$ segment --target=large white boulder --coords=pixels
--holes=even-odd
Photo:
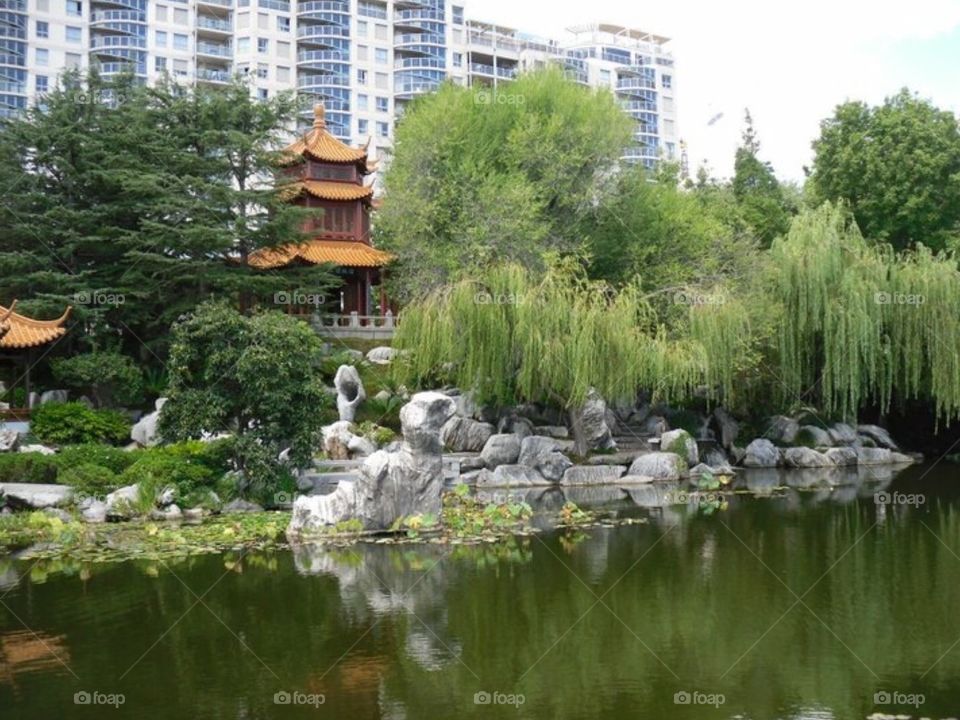
[[[777,467],[780,463],[780,451],[770,440],[763,438],[759,438],[752,441],[746,448],[742,463],[746,467],[751,467],[768,468]]]
[[[672,452],[652,452],[640,456],[635,459],[626,474],[630,476],[644,476],[649,477],[656,481],[677,481],[687,470],[687,465],[683,458]]]
[[[501,465],[516,464],[520,453],[521,441],[519,436],[512,433],[492,434],[486,442],[480,455],[485,467],[493,469]]]
[[[366,358],[368,362],[383,365],[391,363],[398,352],[394,348],[387,346],[380,346],[372,349],[367,353]]]
[[[790,467],[802,468],[829,467],[835,465],[833,459],[828,455],[806,447],[792,447],[786,449],[783,454],[785,464]]]
[[[47,484],[15,483],[2,483],[0,487],[0,494],[8,507],[14,509],[37,510],[64,506],[70,502],[74,493],[72,487],[63,485]]]
[[[346,365],[341,365],[338,369],[334,379],[334,386],[337,392],[337,405],[340,421],[352,422],[355,418],[357,408],[366,398],[365,390],[359,374],[354,366]]]
[[[159,417],[167,398],[158,398],[155,402],[155,407],[154,411],[142,417],[137,423],[133,425],[130,432],[130,438],[142,447],[148,447],[156,445],[160,442],[158,427]]]
[[[686,430],[680,429],[665,432],[661,435],[660,442],[660,450],[666,452],[672,452],[678,455],[685,460],[688,466],[692,467],[699,463],[699,449],[696,441]]]
[[[597,466],[574,466],[567,469],[561,479],[560,484],[564,486],[599,485],[618,483],[626,471],[625,467],[618,465],[599,465]]]
[[[441,430],[440,437],[444,447],[453,452],[480,452],[495,430],[494,425],[459,416],[454,416],[447,421]]]
[[[562,445],[555,439],[536,435],[525,438],[521,443],[521,449],[518,459],[518,464],[527,466],[535,470],[548,480],[554,482],[559,482],[565,471],[574,464],[562,452]]]

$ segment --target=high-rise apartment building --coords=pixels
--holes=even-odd
[[[447,0],[0,0],[0,115],[19,112],[53,86],[64,69],[96,66],[103,75],[131,72],[148,83],[166,73],[183,82],[223,84],[236,73],[252,76],[253,93],[266,98],[281,90],[296,89],[303,97],[303,124],[311,123],[313,100],[325,103],[329,131],[353,145],[368,141],[375,154],[388,154],[395,122],[406,102],[448,80],[464,85],[500,87],[521,72],[551,63],[562,65],[576,83],[610,88],[637,123],[634,141],[625,158],[653,168],[660,156],[677,156],[674,61],[665,38],[624,27],[603,24],[573,28],[567,41],[541,39],[512,28],[466,19],[463,6]]]

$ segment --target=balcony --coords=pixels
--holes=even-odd
[[[258,7],[265,9],[269,9],[284,12],[290,12],[290,2],[283,0],[258,0]]]
[[[350,14],[349,3],[338,0],[313,0],[309,2],[300,3],[297,7],[297,15],[301,17],[315,13],[336,13],[346,15]]]
[[[93,28],[104,23],[123,22],[147,23],[146,12],[135,10],[109,10],[92,12],[90,18],[90,23]]]
[[[22,82],[18,82],[0,81],[0,93],[7,94],[11,94],[26,95],[26,85]]]
[[[415,58],[396,59],[393,67],[397,70],[435,69],[446,70],[446,62],[442,59],[427,57],[415,57]]]
[[[13,53],[0,53],[0,65],[20,67],[25,67],[26,63],[25,56]]]
[[[497,77],[511,79],[516,77],[517,71],[517,67],[495,67],[491,65],[476,63],[470,63],[469,68],[472,73],[493,77]]]
[[[348,100],[333,98],[330,95],[319,92],[315,93],[308,89],[317,86],[316,78],[310,76],[301,76],[298,80],[297,84],[298,88],[302,93],[310,95],[319,95],[323,97],[323,102],[327,112],[332,112],[349,113],[351,106]],[[313,109],[311,107],[300,111],[300,115],[313,117]]]
[[[623,91],[649,89],[652,90],[656,89],[656,85],[655,80],[644,77],[631,77],[618,80],[616,86],[617,90]]]
[[[4,10],[23,13],[27,12],[27,5],[26,0],[0,0],[0,10]]]
[[[349,52],[338,50],[315,50],[313,51],[302,51],[297,54],[297,63],[301,64],[317,62],[338,62],[345,63],[349,62]]]
[[[446,44],[443,36],[431,33],[418,33],[416,34],[403,34],[395,35],[394,40],[394,45],[395,49],[400,49],[406,46],[410,47],[415,50],[415,46],[432,45],[442,47]]]
[[[349,38],[349,28],[344,26],[334,25],[319,24],[317,25],[305,25],[298,28],[296,37],[300,40],[322,40],[326,38]]]
[[[146,66],[127,62],[107,62],[107,63],[97,63],[97,70],[101,76],[120,75],[132,74],[142,76],[146,76]]]
[[[650,112],[657,112],[657,105],[655,102],[647,101],[625,101],[621,103],[621,105],[625,112],[631,113]]]
[[[201,41],[196,43],[196,54],[200,55],[224,58],[232,58],[232,50],[230,45],[210,43]]]
[[[196,72],[196,78],[198,81],[222,84],[230,83],[231,79],[231,74],[229,71],[203,68],[198,68]]]
[[[394,86],[394,93],[400,99],[409,99],[417,95],[436,91],[440,85],[442,81],[432,80],[422,80],[418,81],[396,82]]]
[[[197,16],[197,27],[199,31],[208,31],[216,33],[222,33],[229,34],[233,32],[232,24],[229,20],[202,16]]]
[[[325,88],[335,87],[336,88],[350,88],[350,76],[345,74],[319,74],[298,77],[297,83],[298,89],[307,92],[317,92]]]
[[[108,49],[112,48],[119,49],[127,48],[142,49],[146,49],[146,38],[144,37],[129,35],[119,35],[115,36],[96,36],[91,38],[90,45],[91,50]]]
[[[204,5],[220,7],[231,8],[234,6],[232,0],[197,0],[197,5]]]

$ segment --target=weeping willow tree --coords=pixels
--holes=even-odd
[[[954,257],[923,248],[897,255],[887,245],[874,245],[865,240],[844,208],[827,204],[796,217],[787,236],[775,242],[771,250],[772,260],[779,270],[779,279],[772,291],[783,306],[784,321],[779,326],[779,361],[785,402],[814,397],[826,413],[853,419],[866,402],[876,402],[885,413],[894,399],[926,398],[934,402],[938,418],[949,421],[960,416],[960,277]]]

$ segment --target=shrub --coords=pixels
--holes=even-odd
[[[58,464],[55,456],[50,456],[39,453],[5,453],[0,455],[0,482],[21,483],[53,483],[57,481]]]
[[[31,432],[43,443],[57,445],[84,444],[102,442],[117,444],[124,442],[129,438],[130,424],[125,416],[120,413],[109,410],[94,410],[79,402],[48,403],[37,408],[31,415]]]
[[[116,473],[106,467],[91,463],[84,463],[62,469],[58,477],[60,483],[74,487],[77,492],[92,495],[101,495],[111,492],[122,485]]]
[[[83,393],[89,393],[98,407],[107,407],[117,403],[123,405],[137,405],[143,402],[143,379],[141,371],[130,357],[111,351],[97,351],[54,360],[51,365],[54,377],[70,388]]]
[[[108,445],[98,444],[84,444],[64,447],[54,458],[62,473],[73,467],[81,465],[92,465],[101,467],[109,470],[115,474],[121,473],[138,460],[140,453],[136,451],[132,452]]]
[[[145,451],[136,462],[127,468],[120,476],[121,485],[140,484],[141,490],[157,492],[169,486],[175,486],[179,496],[186,495],[196,488],[212,485],[217,476],[213,471],[195,458],[187,456],[178,456],[160,447],[159,452]]]

